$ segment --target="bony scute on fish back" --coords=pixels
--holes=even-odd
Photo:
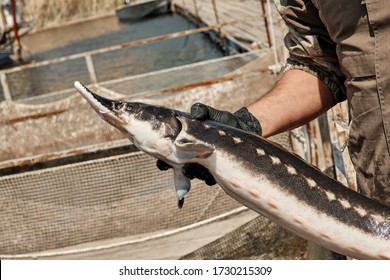
[[[182,174],[183,165],[187,163],[198,163],[207,168],[224,191],[242,204],[263,215],[300,236],[341,254],[360,259],[390,259],[390,208],[349,189],[289,152],[252,133],[217,123],[207,121],[203,122],[192,119],[184,113],[166,108],[139,103],[126,102],[125,105],[131,107],[131,110],[118,110],[113,104],[124,101],[114,101],[103,98],[91,92],[77,82],[76,87],[103,119],[116,127],[128,136],[138,148],[173,167],[179,208],[190,187],[190,181]],[[123,123],[123,118],[130,121]]]

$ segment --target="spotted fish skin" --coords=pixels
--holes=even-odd
[[[265,216],[282,226],[307,239],[315,242],[329,249],[351,257],[363,259],[390,259],[390,208],[353,191],[314,168],[296,156],[257,135],[210,121],[201,122],[190,118],[187,114],[166,108],[137,103],[123,102],[119,104],[95,95],[79,84],[75,84],[78,89],[102,118],[119,129],[141,150],[172,165],[178,173],[184,164],[191,162],[199,163],[207,168],[225,192],[244,205]],[[182,199],[189,188],[189,180],[180,186]],[[127,107],[133,110],[123,110]]]

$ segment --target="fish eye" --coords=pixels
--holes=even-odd
[[[129,104],[126,106],[126,110],[128,111],[132,111],[133,110],[133,106]]]

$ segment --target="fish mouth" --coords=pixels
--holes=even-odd
[[[105,111],[107,112],[99,112],[100,115],[110,123],[116,126],[120,125],[124,125],[128,124],[128,121],[114,113],[110,111]]]

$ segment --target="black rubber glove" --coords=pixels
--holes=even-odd
[[[191,117],[200,120],[206,120],[208,119],[248,131],[258,133],[256,134],[262,135],[262,129],[260,124],[258,120],[250,113],[246,107],[240,109],[234,113],[231,113],[226,111],[222,111],[201,103],[194,103],[191,108]]]
[[[194,103],[191,108],[191,117],[202,121],[207,120],[211,120],[225,124],[231,126],[242,129],[246,131],[254,132],[260,135],[262,134],[261,126],[257,119],[244,107],[233,113],[222,111],[201,103]],[[206,168],[199,164],[195,163],[189,163],[184,165],[183,170],[183,174],[190,179],[196,178],[205,181],[206,184],[211,186],[217,183],[214,178]],[[157,160],[157,167],[161,170],[166,170],[172,167],[160,160]]]

